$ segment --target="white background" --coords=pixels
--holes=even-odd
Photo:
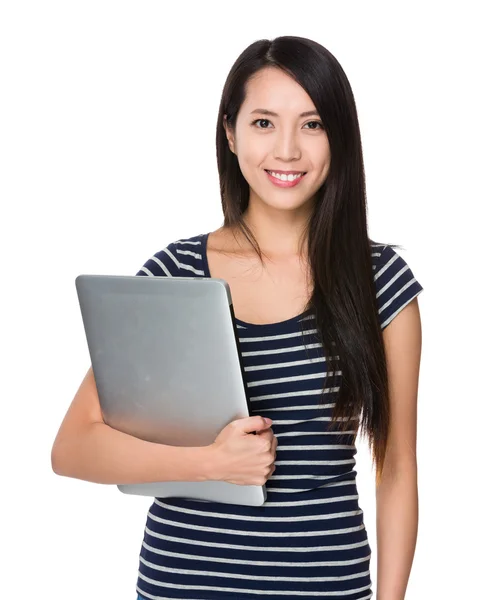
[[[255,39],[297,34],[324,44],[340,61],[352,85],[359,113],[367,179],[370,236],[403,246],[401,253],[425,289],[418,298],[424,327],[418,422],[420,521],[416,554],[407,595],[407,600],[503,598],[502,568],[503,500],[501,489],[503,451],[498,439],[503,417],[502,226],[497,217],[503,205],[502,176],[503,154],[502,28],[497,17],[498,2],[367,3],[363,2],[212,2],[11,2],[0,3],[0,168],[2,288],[2,492],[1,497],[2,599],[24,598],[133,600],[142,535],[150,499],[126,496],[115,488],[56,476],[51,470],[50,451],[57,429],[90,363],[74,283],[78,273],[133,274],[154,253],[172,241],[216,229],[222,222],[214,144],[217,112],[224,80],[237,55]],[[360,442],[357,465],[360,498],[373,552],[373,582],[376,565],[374,484],[366,443]]]

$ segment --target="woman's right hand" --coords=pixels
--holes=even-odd
[[[274,463],[276,456],[277,440],[271,428],[271,420],[257,415],[234,420],[224,427],[210,446],[213,464],[213,472],[212,479],[225,481],[240,485],[264,485],[275,469]],[[251,434],[255,431],[256,435]]]

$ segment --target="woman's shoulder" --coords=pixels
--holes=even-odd
[[[204,263],[204,243],[207,234],[199,234],[188,237],[180,238],[174,241],[170,242],[163,248],[147,259],[136,275],[139,276],[159,276],[184,277],[205,276]]]
[[[417,279],[408,263],[395,249],[392,245],[372,242],[371,247],[373,274],[376,289],[381,327],[385,328],[402,309],[422,291],[423,287]]]

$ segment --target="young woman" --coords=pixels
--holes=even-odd
[[[208,448],[181,448],[145,442],[104,425],[92,370],[88,372],[62,424],[52,450],[55,473],[103,483],[218,479],[240,484],[266,484],[268,501],[260,508],[175,498],[155,498],[149,511],[140,556],[137,590],[139,599],[223,599],[284,598],[366,600],[373,596],[369,567],[371,551],[356,488],[355,443],[357,432],[367,436],[376,468],[378,600],[403,600],[415,549],[417,524],[416,405],[421,347],[421,327],[417,296],[423,289],[393,246],[374,242],[368,237],[364,170],[357,113],[350,85],[337,59],[323,46],[298,36],[253,42],[236,60],[225,83],[217,121],[217,154],[224,222],[218,230],[174,241],[145,262],[138,276],[220,277],[230,284],[253,415],[230,423]]]

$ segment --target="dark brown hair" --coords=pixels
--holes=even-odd
[[[328,50],[316,42],[300,37],[284,36],[273,39],[256,41],[244,50],[232,66],[224,85],[217,122],[216,149],[225,227],[240,229],[262,259],[260,248],[243,218],[249,202],[249,186],[241,172],[236,155],[230,151],[223,124],[225,116],[231,129],[235,127],[237,115],[245,97],[247,81],[262,68],[275,66],[291,76],[310,96],[319,114],[328,138],[331,158],[328,176],[318,192],[314,208],[306,229],[308,257],[313,278],[313,292],[306,309],[311,309],[315,315],[317,331],[325,353],[328,370],[323,390],[335,386],[335,378],[341,373],[341,382],[334,406],[330,427],[335,428],[337,422],[343,423],[343,430],[350,430],[354,419],[360,419],[362,431],[368,439],[378,482],[382,473],[389,429],[389,393],[385,353],[378,313],[378,308],[372,266],[372,241],[368,236],[365,179],[360,132],[356,107],[350,84],[340,64]]]

